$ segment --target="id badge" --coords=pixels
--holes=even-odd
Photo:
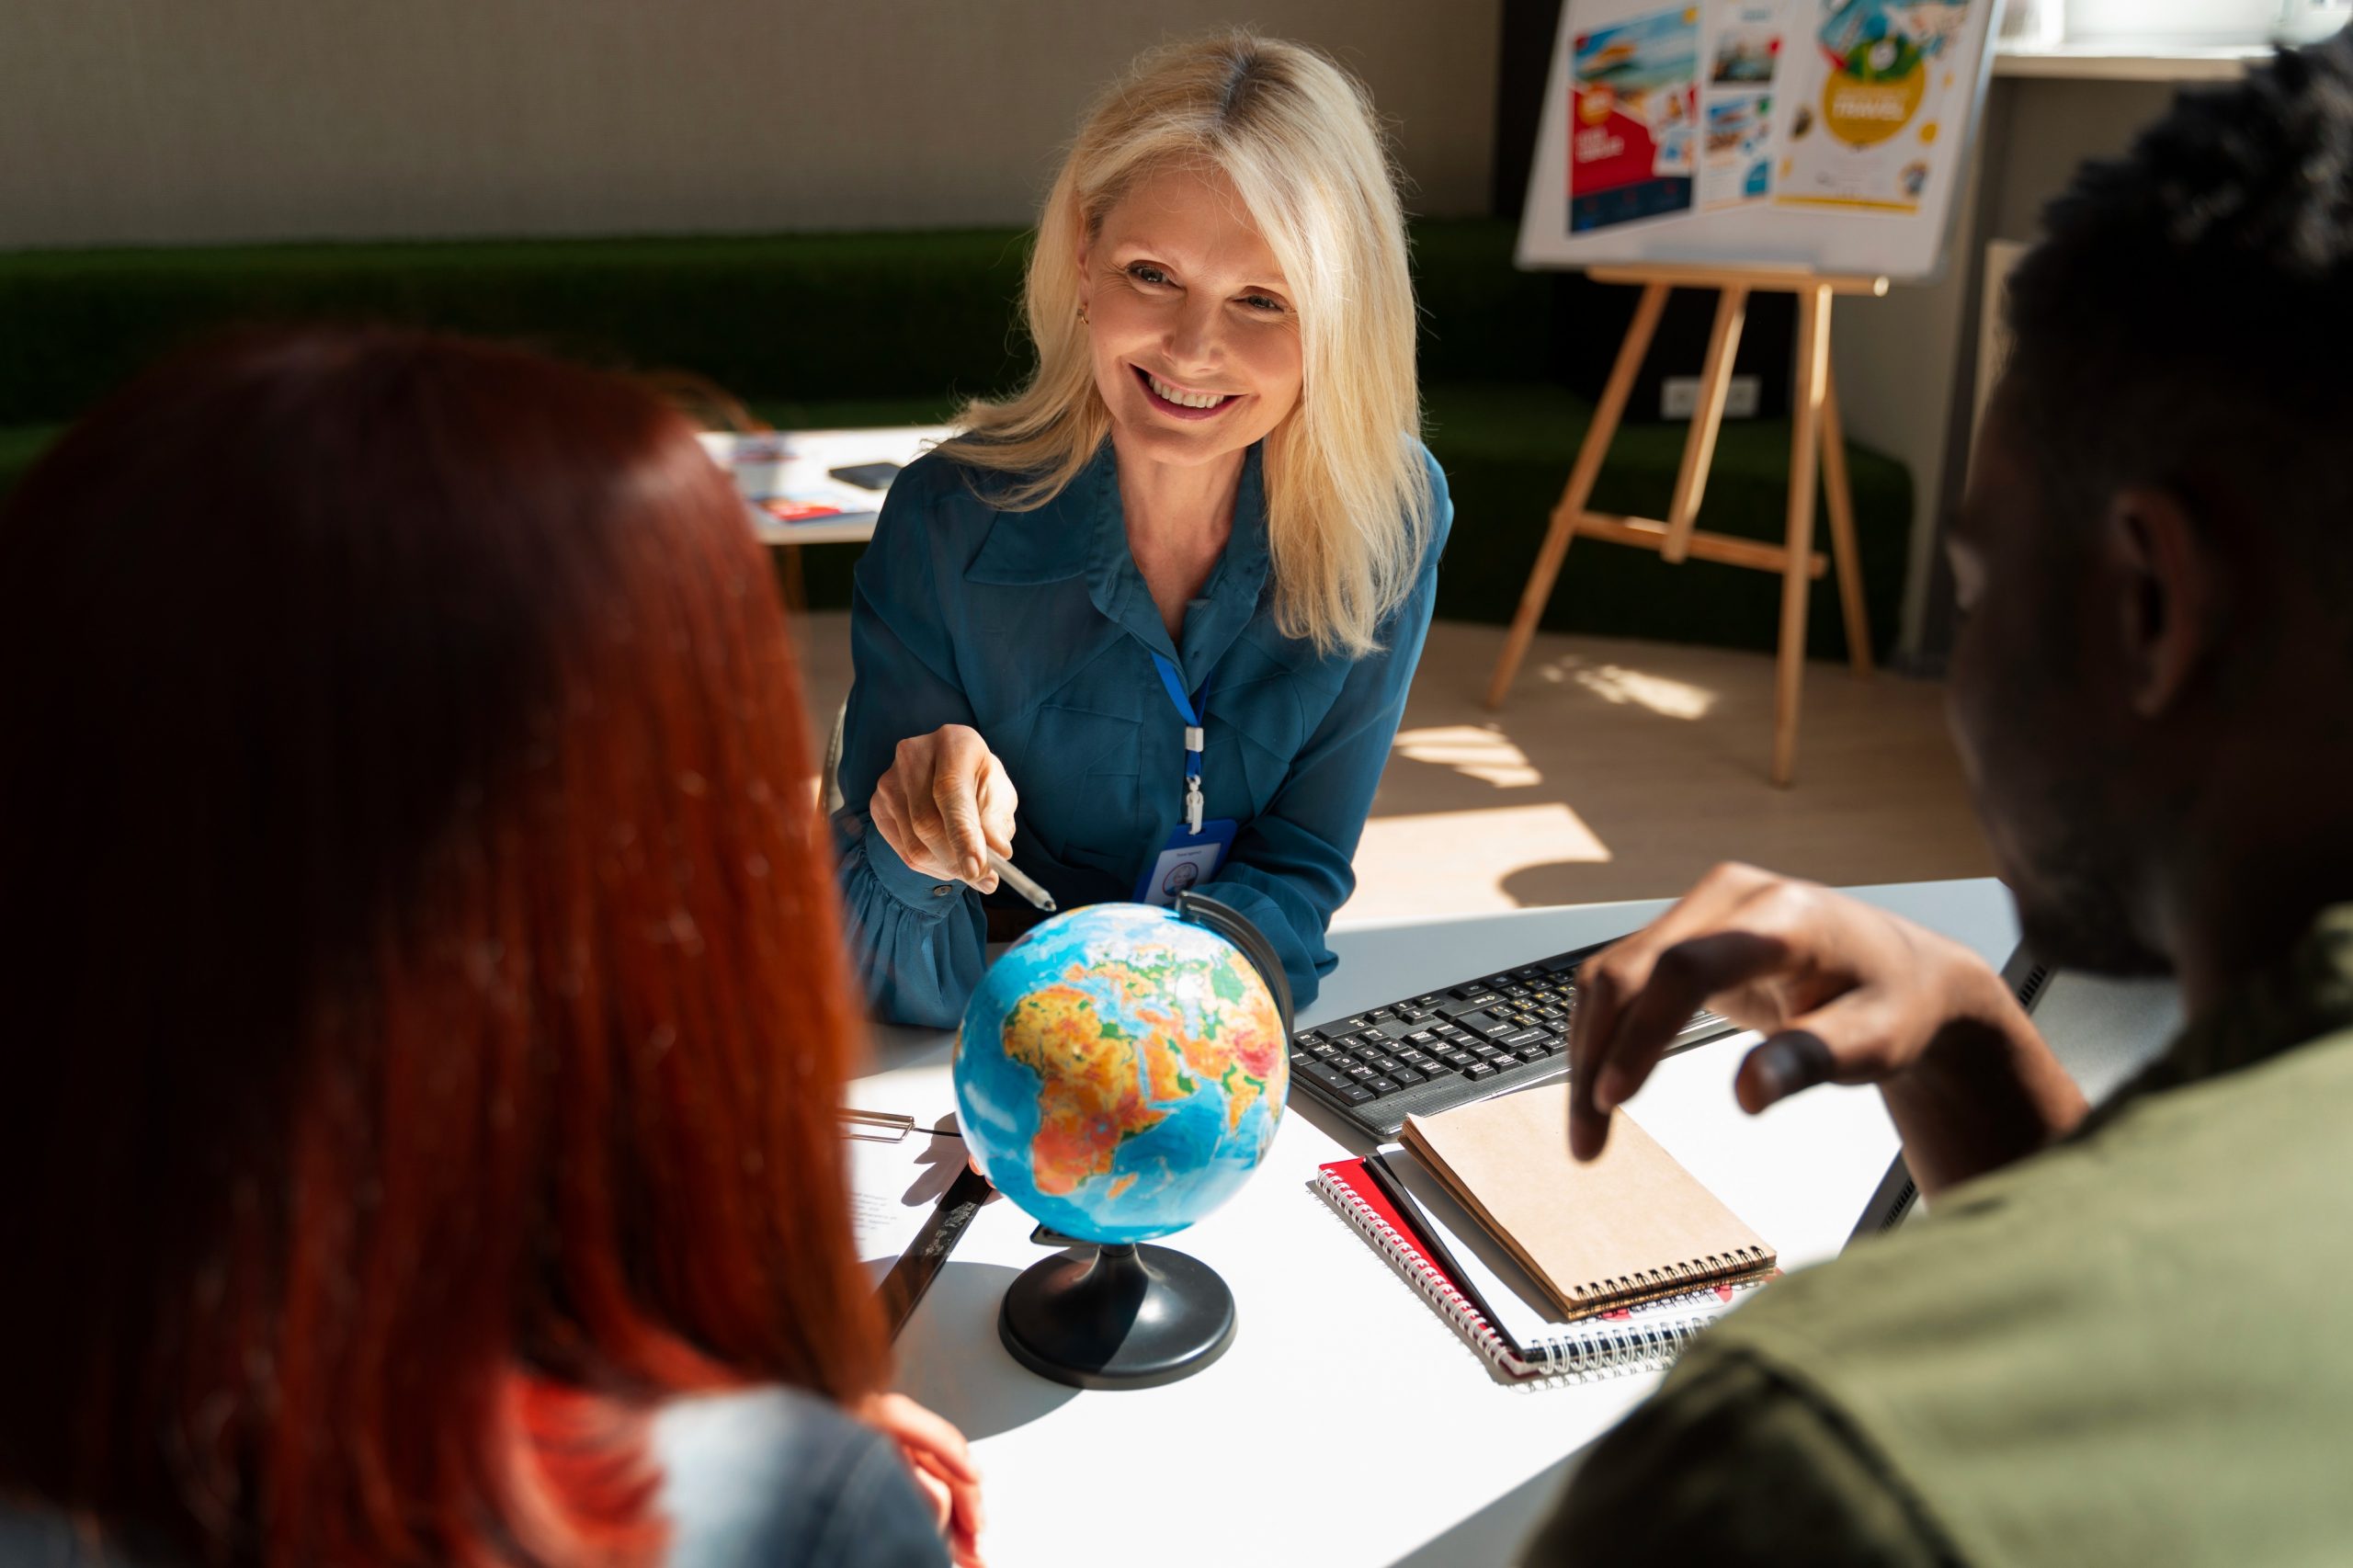
[[[1138,885],[1133,902],[1165,907],[1172,906],[1177,894],[1215,877],[1237,834],[1237,823],[1233,819],[1204,820],[1198,835],[1179,822]]]

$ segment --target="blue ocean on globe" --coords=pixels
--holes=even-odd
[[[962,1133],[993,1184],[1026,1212],[1056,1231],[1099,1244],[1149,1240],[1188,1227],[1233,1196],[1260,1163],[1276,1134],[1288,1085],[1287,1043],[1279,1011],[1264,981],[1239,949],[1217,933],[1156,906],[1112,903],[1069,911],[1038,926],[988,969],[965,1012],[953,1069]]]

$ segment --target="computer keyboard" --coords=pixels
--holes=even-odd
[[[1426,993],[1293,1034],[1290,1060],[1291,1083],[1378,1139],[1393,1139],[1408,1114],[1422,1116],[1566,1076],[1568,1031],[1575,1005],[1574,970],[1608,943],[1601,943]],[[1722,1016],[1703,1011],[1693,1017],[1668,1048],[1678,1051],[1734,1031]]]

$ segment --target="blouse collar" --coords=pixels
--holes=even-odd
[[[1263,474],[1263,442],[1246,451],[1229,540],[1199,596],[1188,603],[1180,650],[1171,641],[1129,549],[1112,445],[1108,437],[1089,463],[1053,501],[1029,513],[1000,511],[964,575],[969,582],[1012,585],[1039,585],[1084,575],[1097,610],[1154,651],[1176,661],[1189,688],[1197,688],[1256,614],[1271,566]]]

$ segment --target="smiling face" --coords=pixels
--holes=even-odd
[[[1298,405],[1302,381],[1302,354],[1295,301],[1279,264],[1230,181],[1220,172],[1173,166],[1139,182],[1111,210],[1080,252],[1081,301],[1087,313],[1095,377],[1123,455],[1190,467],[1236,456],[1273,430]]]

